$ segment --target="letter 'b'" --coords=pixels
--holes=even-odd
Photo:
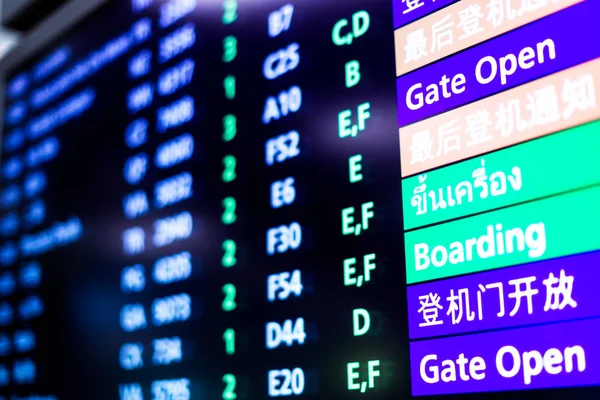
[[[355,60],[347,63],[346,62],[345,69],[346,87],[349,88],[356,86],[360,82],[361,78],[360,67],[360,63]]]
[[[421,243],[414,246],[415,258],[415,267],[416,271],[420,271],[424,270],[428,268],[430,264],[430,258],[428,255],[429,250],[429,246],[425,243]]]

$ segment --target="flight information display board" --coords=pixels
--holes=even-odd
[[[600,197],[599,124],[600,46],[591,40],[599,34],[600,3],[592,0],[108,0],[11,69],[6,78],[0,196],[0,400],[152,400],[297,398],[302,399],[407,399],[430,396],[452,399],[600,399],[600,345],[594,334],[600,326],[600,292],[595,287],[600,240],[593,230],[600,218],[594,207]]]

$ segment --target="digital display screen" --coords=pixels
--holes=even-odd
[[[0,400],[163,400],[296,398],[301,399],[408,399],[424,397],[451,399],[600,399],[600,292],[594,285],[600,277],[600,239],[593,229],[600,224],[600,158],[595,154],[600,142],[600,86],[599,3],[594,0],[108,0],[11,69],[6,79],[0,194]]]

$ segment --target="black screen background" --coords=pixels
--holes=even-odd
[[[154,60],[150,75],[134,81],[127,76],[127,61],[138,49],[151,48],[156,56],[158,40],[165,34],[154,22],[152,40],[123,56],[65,94],[61,100],[89,86],[96,88],[95,105],[81,116],[52,132],[61,142],[60,156],[42,167],[48,172],[49,188],[43,194],[48,213],[42,229],[77,214],[85,229],[81,241],[39,257],[44,277],[41,294],[46,304],[45,315],[34,323],[39,344],[32,356],[38,364],[38,383],[24,387],[13,386],[0,390],[0,394],[54,394],[61,399],[117,399],[120,383],[139,382],[144,388],[144,398],[152,398],[149,387],[154,379],[190,378],[193,399],[221,399],[224,387],[222,376],[230,372],[238,378],[238,399],[267,399],[268,370],[302,367],[308,379],[303,399],[411,399],[400,183],[399,144],[397,130],[392,12],[390,0],[294,0],[295,10],[290,30],[271,40],[267,33],[267,14],[288,2],[239,0],[238,20],[232,25],[221,24],[222,6],[218,1],[202,1],[197,11],[175,25],[195,21],[197,40],[193,49],[163,65]],[[194,159],[164,171],[151,166],[140,186],[152,200],[153,183],[186,170],[194,175],[194,197],[161,210],[153,208],[137,221],[127,221],[123,216],[122,197],[135,189],[122,179],[125,159],[144,150],[152,160],[157,145],[186,131],[195,137]],[[28,69],[52,50],[65,43],[72,47],[72,60],[79,60],[136,22],[128,1],[112,1],[11,75]],[[184,292],[193,297],[190,321],[129,333],[122,332],[118,318],[123,304],[142,302],[149,322],[152,299]],[[197,62],[192,84],[167,97],[155,96],[151,107],[134,116],[128,113],[125,99],[130,89],[147,80],[156,81],[159,73],[189,56]],[[147,144],[131,151],[123,142],[127,124],[142,115],[155,125],[157,109],[187,94],[194,96],[197,111],[192,122],[161,135],[151,128]],[[183,282],[159,287],[151,282],[149,273],[156,258],[185,250],[193,253],[193,277]],[[195,217],[192,237],[159,250],[150,245],[153,221],[186,210]],[[308,323],[306,344],[269,350],[265,349],[265,323],[300,317]],[[296,84],[302,89],[303,99],[301,111],[264,126],[261,120],[266,98]],[[304,295],[269,304],[266,297],[267,275],[299,268],[303,273]],[[368,33],[350,46],[336,47],[330,38],[334,23],[362,9],[369,11],[372,23]],[[266,255],[266,233],[269,228],[298,221],[304,229],[301,249],[274,256]],[[300,44],[300,67],[270,82],[263,77],[262,67],[265,56],[296,41]],[[265,140],[293,130],[300,132],[301,156],[269,167],[264,162]],[[444,396],[450,399],[530,399],[598,398],[598,389],[582,389],[472,395]],[[365,365],[368,360],[382,360],[376,388],[363,394],[347,391],[346,363],[358,361]],[[343,286],[343,259],[377,253],[377,268],[370,283],[361,288]],[[341,210],[374,201],[375,217],[369,230],[358,236],[342,236]],[[184,359],[179,365],[151,366],[151,340],[178,335],[184,342]],[[371,105],[367,129],[354,138],[338,138],[338,113],[368,101]],[[297,198],[293,205],[275,210],[270,207],[269,185],[292,175],[296,180]],[[139,262],[146,266],[147,286],[143,293],[123,295],[119,287],[122,268]],[[144,343],[144,369],[123,372],[119,364],[119,350],[126,341]],[[134,225],[146,229],[146,251],[140,256],[124,257],[120,233]],[[369,336],[352,336],[352,309],[368,308],[374,320]],[[221,242],[233,238],[238,244],[237,265],[229,269],[221,268]],[[232,283],[238,288],[237,309],[229,314],[221,310],[223,284]],[[360,60],[362,77],[358,87],[345,88],[344,65],[351,60]],[[236,197],[238,221],[230,227],[221,224],[222,198]],[[226,65],[221,60],[223,37],[233,33],[239,41],[236,61]],[[228,184],[221,182],[222,158],[229,153],[237,156],[237,180]],[[238,136],[231,142],[222,142],[222,117],[229,112],[238,116]],[[362,153],[364,181],[353,184],[348,181],[348,157]],[[226,328],[235,328],[238,338],[236,355],[226,356],[221,336]],[[237,98],[230,102],[223,97],[222,80],[229,73],[237,77]],[[158,10],[155,5],[145,14],[157,20]],[[18,292],[13,302],[26,295]]]

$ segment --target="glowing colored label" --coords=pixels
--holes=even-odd
[[[600,11],[600,2],[588,1],[579,4],[520,29],[499,37],[439,62],[401,77],[397,79],[398,109],[399,126],[405,126],[527,82],[596,58],[600,56],[600,47],[590,47],[582,38],[599,36],[600,28],[595,17]],[[554,29],[565,21],[579,21],[569,29]]]
[[[407,24],[444,7],[459,0],[394,0],[393,4],[394,12],[394,27],[399,27]]]
[[[593,229],[600,224],[600,210],[593,206],[600,201],[600,186],[599,186],[500,210],[445,224],[410,232],[405,235],[406,253],[407,283],[413,283],[492,269],[600,249],[600,239]]]
[[[539,2],[535,5],[530,2],[522,2],[517,6],[513,6],[510,2],[506,2],[506,10],[503,4],[494,5],[486,0],[464,0],[450,6],[442,11],[430,15],[409,25],[395,31],[396,57],[397,76],[399,76],[495,37],[532,22],[583,1],[584,0],[571,0]]]
[[[600,168],[600,159],[597,155],[596,149],[600,147],[600,120],[554,135],[526,143],[421,175],[403,180],[402,185],[404,195],[403,204],[405,229],[411,229],[416,227],[472,214],[572,190],[600,183],[600,177],[597,173]]]
[[[600,328],[600,320],[595,319],[531,328],[456,337],[436,340],[415,342],[410,344],[412,392],[414,396],[494,391],[502,391],[600,384],[600,343],[597,339],[597,333]]]
[[[442,165],[539,137],[600,118],[600,58],[592,61],[538,80],[519,87],[400,129],[402,175],[407,176]]]
[[[409,330],[411,339],[447,335],[517,326],[570,320],[600,316],[600,310],[597,306],[600,300],[600,294],[595,283],[599,278],[600,251],[539,262],[526,265],[414,286],[408,287]]]

